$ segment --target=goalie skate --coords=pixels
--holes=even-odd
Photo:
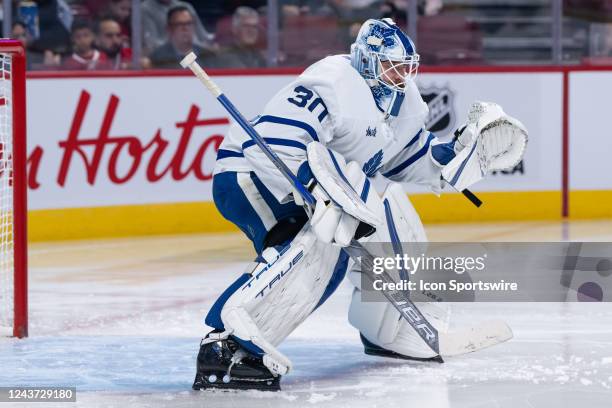
[[[243,390],[252,389],[266,391],[280,391],[280,375],[274,376],[264,365],[261,358],[256,357],[243,350],[235,340],[228,338],[227,339],[210,342],[202,342],[197,359],[197,371],[194,383],[192,387],[194,390],[217,389],[239,389]]]

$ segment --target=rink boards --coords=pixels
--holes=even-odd
[[[40,240],[186,232],[226,231],[234,228],[221,218],[211,201],[212,172],[217,149],[231,122],[228,115],[194,78],[180,71],[78,75],[69,73],[32,74],[28,81],[28,123],[30,240]],[[428,126],[438,135],[445,136],[465,120],[469,106],[473,100],[496,101],[510,114],[520,119],[530,131],[528,150],[523,162],[512,171],[496,174],[474,187],[486,204],[478,210],[458,194],[445,194],[439,198],[420,187],[406,186],[416,207],[425,222],[495,220],[559,219],[565,206],[573,218],[612,217],[612,163],[608,158],[612,143],[604,124],[609,112],[608,95],[612,94],[612,70],[582,71],[557,68],[440,68],[419,74],[418,85],[431,110]],[[247,117],[256,116],[276,90],[290,82],[300,70],[277,70],[273,71],[216,71],[215,80]]]

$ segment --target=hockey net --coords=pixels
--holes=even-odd
[[[0,335],[23,337],[27,336],[27,267],[26,238],[26,192],[25,179],[26,144],[25,133],[25,54],[20,42],[13,40],[0,40]]]

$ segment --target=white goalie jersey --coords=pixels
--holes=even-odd
[[[310,142],[318,141],[341,155],[347,160],[359,163],[365,175],[372,177],[378,173],[394,181],[413,182],[429,185],[436,192],[440,187],[441,170],[430,158],[429,151],[436,138],[424,128],[424,121],[428,113],[428,107],[422,99],[414,82],[407,80],[403,102],[397,116],[386,116],[379,108],[370,88],[360,75],[351,65],[348,56],[338,55],[328,57],[314,64],[292,82],[277,93],[264,108],[262,114],[252,120],[257,131],[295,174],[299,166],[306,158],[306,147]],[[233,124],[218,153],[215,174],[225,171],[254,171],[279,202],[287,202],[292,189],[275,167],[240,127]]]

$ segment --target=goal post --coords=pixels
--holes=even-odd
[[[21,338],[28,336],[28,301],[27,264],[27,231],[26,118],[25,51],[23,45],[17,40],[0,39],[0,286],[0,326],[2,333]]]

